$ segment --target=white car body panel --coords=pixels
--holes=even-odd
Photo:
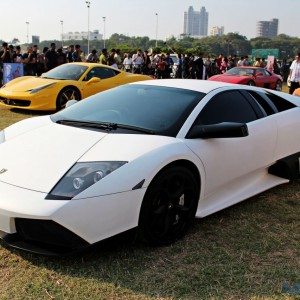
[[[300,132],[299,116],[300,112],[300,108],[296,108],[292,110],[285,111],[275,115],[274,118],[276,120],[278,129],[278,137],[276,147],[275,156],[275,160],[277,160],[295,153],[299,152]]]
[[[134,159],[120,168],[113,172],[111,174],[74,197],[74,200],[89,197],[95,197],[98,195],[107,195],[113,193],[117,193],[129,191],[140,182],[144,179],[143,187],[147,187],[158,172],[165,166],[177,160],[187,160],[193,162],[197,167],[201,176],[204,176],[204,171],[203,166],[199,158],[182,142],[173,138],[149,136],[148,135],[149,140],[154,142],[149,144],[148,151],[141,153]],[[98,144],[99,150],[109,151],[110,148],[114,154],[116,147],[118,147],[118,139],[123,140],[126,145],[126,140],[132,141],[131,145],[138,147],[140,141],[143,141],[143,137],[138,135],[124,135],[121,137],[116,134],[110,135]],[[79,161],[84,161],[89,157],[89,161],[93,161],[97,156],[96,150],[97,146]],[[124,152],[124,156],[126,159],[126,150],[125,146],[120,148],[120,153]],[[109,160],[114,157],[107,154],[106,158]],[[109,141],[106,148],[106,140]],[[122,142],[119,146],[123,146]],[[121,177],[123,181],[119,181]],[[145,140],[147,136],[144,136]]]
[[[52,123],[24,133],[16,138],[11,139],[2,144],[0,148],[0,156],[5,157],[5,161],[1,161],[1,168],[5,168],[9,171],[2,175],[0,180],[4,182],[28,189],[43,192],[49,192],[57,182],[74,164],[80,157],[107,134],[96,131],[86,130],[68,126],[59,125],[52,122]],[[30,171],[30,176],[27,175]]]

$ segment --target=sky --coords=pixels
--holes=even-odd
[[[115,33],[124,34],[130,36],[148,36],[154,40],[156,35],[156,22],[158,17],[158,39],[164,40],[172,35],[176,37],[183,32],[183,17],[189,6],[193,6],[195,10],[199,10],[204,5],[209,14],[209,29],[214,26],[225,26],[225,33],[236,32],[250,39],[256,36],[256,23],[260,20],[270,20],[274,18],[279,18],[279,32],[292,36],[300,37],[300,0],[90,0],[90,30],[98,29],[102,34],[104,26],[102,17],[106,16],[105,27],[106,38]],[[60,21],[63,20],[63,31],[87,31],[88,25],[88,10],[85,0],[0,0],[0,39],[10,41],[16,37],[22,42],[26,42],[27,28],[26,22],[30,22],[28,26],[29,36],[36,35],[40,36],[40,40],[60,39],[62,28]]]

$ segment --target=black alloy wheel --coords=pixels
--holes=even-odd
[[[173,166],[158,174],[151,183],[146,193],[142,204],[139,221],[139,232],[141,237],[147,244],[160,246],[171,244],[183,236],[191,225],[194,220],[197,208],[199,197],[199,184],[193,175],[193,173],[186,168],[181,166]]]
[[[56,103],[56,107],[58,111],[65,108],[66,107],[66,103],[70,100],[79,100],[81,99],[79,91],[73,87],[67,87],[63,89],[58,95]]]

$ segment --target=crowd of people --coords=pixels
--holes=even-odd
[[[237,55],[233,55],[227,57],[221,54],[217,57],[211,58],[208,56],[203,59],[202,55],[182,54],[179,53],[174,56],[170,53],[158,53],[154,51],[143,51],[139,49],[134,53],[123,53],[118,49],[111,49],[110,51],[103,49],[99,52],[95,49],[85,56],[79,44],[75,45],[70,45],[65,52],[61,47],[57,48],[55,43],[51,43],[49,47],[44,47],[41,52],[37,45],[28,46],[26,51],[22,53],[20,46],[7,45],[4,41],[0,54],[0,83],[1,81],[1,66],[5,63],[22,63],[24,66],[24,75],[28,75],[39,76],[43,73],[65,63],[74,62],[82,62],[99,63],[121,69],[127,72],[150,75],[156,78],[179,78],[206,79],[211,76],[223,73],[232,68],[238,66],[251,66],[268,68],[266,60],[262,58],[256,58],[254,62],[250,62],[248,56],[237,57]],[[280,67],[275,58],[271,71],[277,74],[281,74],[285,71]]]

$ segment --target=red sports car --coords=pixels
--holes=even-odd
[[[281,76],[270,72],[263,68],[257,67],[234,67],[223,74],[211,76],[208,80],[239,84],[254,86],[266,88],[281,91],[282,89],[282,84],[283,80]]]

